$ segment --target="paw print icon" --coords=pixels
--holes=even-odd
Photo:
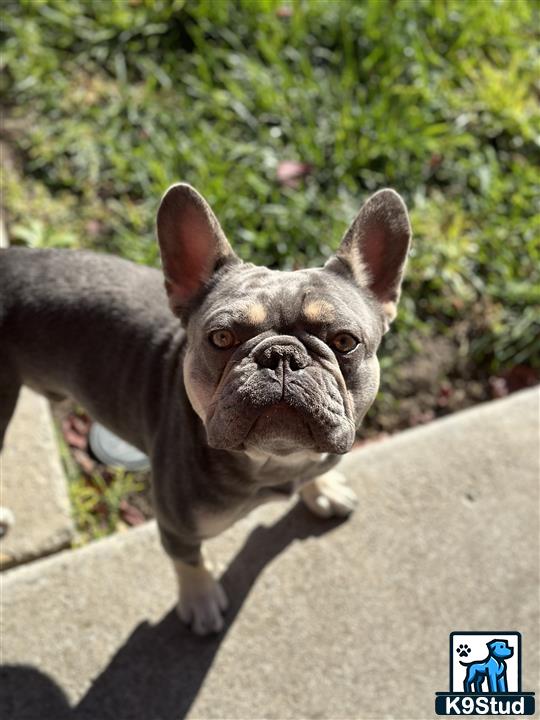
[[[471,651],[471,648],[466,644],[461,644],[456,648],[456,652],[457,652],[459,657],[468,657]]]

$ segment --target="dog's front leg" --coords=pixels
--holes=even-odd
[[[487,674],[488,691],[492,693],[498,693],[498,682],[497,673],[496,669],[490,667]]]
[[[345,475],[333,469],[311,481],[300,489],[300,495],[308,508],[315,514],[321,517],[329,517],[336,516],[345,517],[351,514],[357,505],[357,497],[353,490],[347,485]]]
[[[179,587],[179,597],[176,609],[179,618],[188,625],[196,634],[203,635],[220,632],[224,625],[223,614],[227,607],[228,603],[224,590],[211,573],[210,565],[205,559],[201,549],[201,540],[184,528],[182,533],[176,527],[174,531],[157,522],[162,544],[173,564]]]
[[[228,607],[228,600],[222,587],[212,574],[209,564],[200,552],[198,560],[194,562],[187,562],[179,559],[173,561],[179,585],[179,599],[177,607],[177,612],[181,620],[190,626],[195,633],[201,635],[220,632],[224,624],[223,614]]]

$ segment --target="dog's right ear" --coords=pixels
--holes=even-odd
[[[364,204],[346,233],[336,254],[326,264],[326,268],[340,274],[344,272],[353,279],[358,286],[368,288],[379,302],[382,310],[385,332],[396,315],[396,309],[400,294],[401,284],[411,239],[411,227],[406,206],[402,198],[392,189],[383,189],[372,195]]]
[[[163,196],[157,215],[157,232],[165,281],[165,285],[171,308],[176,315],[183,317],[195,299],[204,288],[214,273],[228,261],[241,262],[234,253],[216,217],[205,199],[189,184],[179,183],[170,187]]]

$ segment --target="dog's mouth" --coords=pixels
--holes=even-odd
[[[309,421],[305,414],[282,401],[263,409],[255,419],[242,444],[245,449],[255,449],[281,455],[300,450],[315,449],[315,442]]]
[[[346,417],[332,426],[320,420],[315,411],[293,407],[285,401],[281,400],[262,408],[244,407],[242,412],[228,418],[228,426],[225,433],[219,432],[220,425],[215,424],[215,419],[206,425],[209,446],[219,449],[242,451],[258,451],[283,456],[300,451],[313,451],[320,453],[342,454],[349,451],[354,440],[354,427]]]

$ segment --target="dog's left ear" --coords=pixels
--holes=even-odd
[[[330,270],[349,273],[359,286],[368,288],[381,303],[385,320],[385,331],[396,315],[397,305],[400,294],[401,284],[411,238],[411,227],[406,206],[399,194],[392,189],[383,189],[372,195],[364,204],[353,222],[345,234],[336,255],[327,262],[325,267]]]
[[[240,262],[231,247],[215,215],[202,195],[189,184],[179,183],[170,187],[163,196],[157,215],[157,232],[167,293],[172,311],[183,319],[191,305],[205,287],[214,273],[228,261]]]

